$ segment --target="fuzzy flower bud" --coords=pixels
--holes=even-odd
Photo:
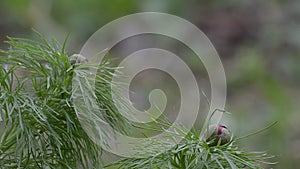
[[[82,63],[87,63],[88,61],[89,60],[85,57],[79,54],[72,54],[74,55],[70,56],[69,61],[70,59],[70,63],[73,65],[76,65]]]
[[[223,145],[229,143],[231,141],[232,135],[229,129],[224,125],[219,124],[211,127],[209,127],[209,128],[206,139],[206,142],[211,142],[210,145],[212,146],[217,146],[220,139],[220,145]]]

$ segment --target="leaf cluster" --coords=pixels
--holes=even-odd
[[[168,146],[168,143],[156,142],[152,142],[150,146],[142,146],[145,147],[138,152],[148,156],[137,158],[125,158],[115,163],[109,165],[106,167],[111,167],[111,166],[123,169],[129,169],[127,168],[136,169],[160,169],[164,168],[175,169],[233,169],[247,168],[256,169],[262,169],[261,164],[264,163],[268,163],[267,160],[272,157],[267,155],[267,153],[263,152],[250,152],[242,151],[236,144],[237,139],[235,137],[230,143],[223,145],[219,144],[215,146],[211,146],[210,142],[205,141],[200,139],[199,135],[196,131],[192,131],[178,144],[165,151],[153,153],[153,151],[160,149],[163,145]],[[150,156],[149,154],[154,154]]]
[[[3,168],[101,168],[101,148],[93,142],[83,128],[78,118],[72,102],[72,82],[75,72],[79,73],[85,71],[76,68],[70,61],[68,53],[65,50],[65,43],[61,45],[53,39],[49,41],[37,32],[38,40],[34,40],[8,37],[7,43],[12,47],[8,50],[1,50],[0,65],[0,116],[4,124],[4,128],[0,138],[0,166]],[[113,69],[108,67],[107,60],[96,66],[102,72],[97,75],[97,84],[96,91],[97,103],[101,109],[100,113],[103,121],[107,120],[112,127],[122,129],[122,120],[115,109],[109,96],[110,84],[107,80],[111,75]],[[105,133],[100,133],[105,139]]]

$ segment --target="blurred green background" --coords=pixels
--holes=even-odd
[[[32,38],[33,33],[31,29],[34,28],[49,38],[54,37],[62,43],[67,34],[72,33],[68,42],[68,49],[70,53],[78,53],[85,42],[94,32],[107,23],[122,16],[138,12],[164,12],[176,15],[188,20],[198,26],[208,37],[216,48],[224,65],[227,77],[228,90],[227,103],[227,110],[233,114],[224,118],[224,122],[230,126],[236,135],[243,135],[263,127],[274,121],[279,121],[276,126],[263,133],[245,140],[239,143],[247,150],[258,151],[265,150],[269,153],[276,155],[277,165],[264,167],[268,168],[293,169],[300,166],[300,60],[300,0],[285,0],[263,1],[259,0],[247,1],[229,0],[225,1],[209,0],[191,0],[187,1],[179,0],[112,0],[108,1],[100,0],[78,0],[74,1],[68,0],[63,1],[57,0],[0,0],[0,48],[5,49],[9,48],[3,42],[7,36]],[[186,60],[193,66],[193,60]]]

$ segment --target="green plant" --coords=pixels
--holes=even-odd
[[[118,112],[111,98],[111,79],[117,69],[109,66],[108,58],[98,65],[86,65],[89,63],[78,64],[75,57],[80,55],[69,55],[65,50],[65,42],[62,46],[55,40],[48,41],[41,35],[37,33],[39,40],[34,40],[9,37],[7,43],[12,47],[8,50],[1,50],[0,65],[0,116],[4,123],[4,127],[0,142],[0,168],[103,168],[101,157],[101,149],[86,133],[78,119],[78,115],[73,104],[73,94],[72,81],[75,74],[86,78],[88,73],[85,66],[97,68],[99,71],[95,75],[95,89],[96,103],[99,108],[99,114],[94,114],[88,111],[87,115],[99,122],[103,121],[109,124],[112,128],[125,133],[127,128],[141,127],[137,125],[130,125]],[[205,169],[216,168],[260,168],[259,163],[270,157],[263,153],[250,153],[242,151],[236,146],[237,137],[223,144],[219,141],[216,145],[212,145],[210,141],[205,141],[197,131],[188,131],[183,127],[178,126],[174,128],[177,132],[170,134],[169,139],[179,136],[183,138],[181,142],[173,146],[168,142],[150,139],[142,144],[136,151],[137,157],[125,158],[106,167],[110,167],[146,169],[159,168],[201,168]],[[88,79],[77,79],[81,87],[89,88]],[[107,134],[100,129],[99,136],[105,141]],[[167,127],[173,125],[165,122],[158,122],[158,124]],[[149,126],[146,130],[157,130],[157,126]],[[167,147],[167,151],[159,151],[163,147]],[[180,134],[189,132],[187,136]],[[87,94],[86,97],[94,97]]]
[[[161,140],[151,139],[147,143],[142,143],[136,150],[136,156],[124,158],[116,162],[106,166],[107,167],[115,167],[123,169],[161,169],[163,168],[176,169],[238,169],[243,168],[260,169],[264,168],[260,164],[275,164],[275,163],[267,161],[275,156],[270,156],[265,152],[250,152],[244,151],[236,145],[239,140],[244,139],[262,132],[270,128],[278,122],[275,122],[264,128],[244,136],[240,137],[233,136],[231,140],[223,145],[222,141],[224,140],[217,138],[211,139],[211,133],[209,133],[209,127],[204,127],[204,131],[210,134],[205,134],[202,136],[195,130],[188,131],[184,126],[180,126],[174,127],[176,132],[169,135],[167,140],[173,140],[179,136],[183,136],[182,133],[188,132],[187,136],[183,137],[182,141],[174,146],[171,141],[162,142]],[[164,124],[169,127],[171,124],[164,121],[159,124]],[[160,151],[163,149],[168,149],[165,151]],[[217,142],[217,144],[213,143]]]
[[[76,68],[71,63],[68,55],[65,50],[65,42],[62,46],[54,40],[49,42],[38,33],[39,40],[33,40],[18,38],[8,38],[7,43],[12,47],[6,51],[1,50],[0,66],[0,110],[2,110],[2,118],[4,122],[4,127],[0,142],[0,167],[5,168],[75,168],[79,167],[88,168],[101,168],[101,162],[100,158],[101,150],[88,136],[81,126],[72,103],[72,80],[74,73],[84,73],[85,70]],[[108,67],[107,60],[96,67],[102,71],[97,74],[96,82],[97,82],[96,92],[103,120],[108,121],[111,126],[122,130],[123,120],[114,108],[111,100],[106,98],[110,89],[110,85],[107,80],[114,69]],[[105,133],[101,133],[105,139]]]

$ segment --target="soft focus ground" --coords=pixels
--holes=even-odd
[[[300,165],[300,73],[300,1],[294,0],[285,1],[281,0],[271,1],[263,1],[259,0],[247,1],[230,0],[223,3],[216,0],[192,0],[188,1],[172,0],[161,1],[157,0],[126,0],[113,0],[109,1],[99,0],[60,1],[56,0],[0,0],[0,49],[8,49],[6,45],[2,43],[7,35],[17,37],[32,37],[32,27],[49,38],[54,37],[62,42],[68,33],[71,32],[68,47],[70,53],[78,53],[81,47],[90,35],[106,23],[117,18],[131,13],[149,11],[170,13],[184,18],[197,25],[210,39],[216,48],[224,65],[227,77],[228,87],[227,110],[233,113],[224,117],[224,123],[230,126],[236,135],[242,135],[261,128],[274,121],[279,121],[276,126],[265,132],[239,143],[248,150],[266,150],[272,154],[277,155],[276,159],[279,163],[274,166],[266,166],[266,168],[276,168],[293,169]],[[202,74],[203,79],[207,78],[204,69],[186,53],[181,56],[198,74],[200,83]],[[153,71],[136,78],[139,85],[148,84],[154,79],[142,80],[145,76],[158,73]],[[166,75],[160,74],[159,77],[173,81]],[[176,111],[177,106],[170,106],[169,109]],[[143,96],[142,90],[136,100]],[[202,125],[195,125],[200,129]],[[139,92],[138,88],[132,90]],[[136,103],[140,106],[144,103]],[[149,85],[160,85],[159,83]]]

